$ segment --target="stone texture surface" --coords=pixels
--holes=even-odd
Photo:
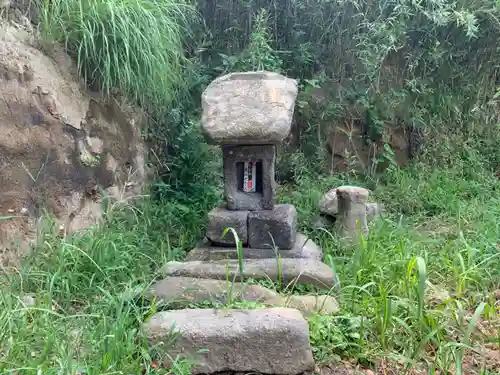
[[[224,194],[228,209],[233,210],[268,210],[273,209],[275,202],[275,146],[271,145],[259,145],[247,146],[223,146],[224,188]],[[251,193],[238,190],[237,163],[247,161],[262,161],[262,192]]]
[[[168,277],[153,284],[145,295],[149,299],[155,298],[161,302],[168,303],[168,306],[172,308],[179,306],[185,307],[186,303],[198,303],[206,301],[223,304],[228,303],[229,299],[236,300],[240,299],[243,300],[261,302],[275,298],[278,294],[260,285],[239,283],[229,284],[224,280],[203,279],[188,277]]]
[[[202,94],[202,123],[203,131],[208,141],[217,144],[277,144],[283,141],[290,133],[295,103],[298,91],[298,87],[296,81],[276,73],[266,72],[245,72],[241,73],[233,73],[219,77],[210,84]]]
[[[286,296],[276,295],[276,296],[265,299],[264,304],[277,305],[296,309],[300,311],[306,316],[314,314],[321,314],[326,315],[339,312],[339,305],[335,298],[328,295],[298,295]]]
[[[379,153],[384,152],[384,145],[388,144],[394,152],[394,159],[399,167],[405,167],[420,151],[422,142],[425,138],[420,130],[413,127],[398,126],[384,127],[383,134],[378,141],[367,142],[367,134],[363,123],[350,123],[346,121],[334,121],[333,123],[325,125],[325,129],[328,134],[328,149],[330,158],[330,173],[347,172],[354,169],[360,172],[366,170],[367,166],[372,165],[374,159]],[[391,165],[392,162],[385,161],[377,164],[377,171],[382,171]],[[346,115],[348,117],[355,116],[361,108],[351,107],[352,112]]]
[[[120,99],[111,99],[106,102],[95,93],[91,93],[82,88],[76,74],[76,66],[69,56],[56,46],[41,51],[32,46],[33,36],[27,30],[0,22],[0,130],[0,216],[20,216],[10,220],[0,220],[0,263],[15,262],[18,257],[18,245],[27,250],[37,237],[37,220],[42,214],[40,207],[46,209],[56,218],[56,228],[60,225],[64,234],[87,228],[100,220],[103,208],[98,185],[110,199],[130,202],[131,197],[139,195],[147,177],[146,162],[146,148],[142,139],[141,128],[147,124],[147,115]],[[14,249],[10,253],[3,249]]]
[[[143,328],[151,345],[156,345],[169,340],[171,328],[180,333],[180,338],[174,342],[173,346],[166,349],[159,365],[169,368],[177,355],[187,356],[195,361],[196,365],[192,372],[194,374],[211,374],[224,371],[247,372],[258,372],[268,374],[276,374],[291,375],[313,370],[315,366],[309,340],[308,324],[298,310],[286,308],[272,308],[257,310],[237,310],[191,309],[163,312],[156,314],[145,323]]]
[[[350,186],[342,186],[337,189],[339,208],[339,221],[342,227],[344,234],[344,236],[352,239],[357,238],[359,234],[368,235],[367,218],[367,211],[366,204],[369,197],[369,190],[360,187]]]
[[[223,237],[222,234],[226,228],[233,228],[236,232],[240,241],[245,245],[248,243],[248,233],[247,228],[249,211],[237,211],[229,210],[223,205],[212,209],[208,214],[208,219],[206,231],[206,236],[214,245],[233,246],[237,245],[232,231],[228,231]]]
[[[338,287],[338,279],[330,267],[320,261],[308,259],[296,259],[287,258],[279,260],[279,266],[277,259],[248,259],[244,261],[243,275],[245,279],[250,278],[261,280],[265,280],[269,279],[287,284],[291,283],[302,284],[309,284],[324,289],[329,289],[333,287]],[[229,277],[230,280],[240,281],[240,272],[238,264],[238,260],[225,260],[208,262],[200,261],[176,262],[169,262],[162,267],[161,272],[166,276],[180,276],[212,279],[225,280]]]
[[[304,258],[318,260],[322,260],[323,254],[322,249],[313,241],[303,234],[297,233],[293,247],[289,250],[278,250],[278,254],[283,258]],[[214,261],[228,259],[238,259],[238,253],[236,248],[229,248],[210,246],[210,244],[204,243],[200,243],[200,245],[189,252],[186,258],[187,261],[195,260],[202,261]],[[246,259],[254,259],[275,258],[276,256],[275,250],[271,248],[260,249],[244,247],[243,249],[243,257]]]
[[[267,248],[290,249],[293,247],[297,232],[297,213],[296,209],[293,205],[285,204],[275,205],[273,210],[254,211],[249,214],[248,219],[248,242],[250,247],[255,248]]]
[[[332,216],[336,216],[338,213],[338,205],[337,188],[334,188],[325,193],[319,202],[319,211],[323,214]]]
[[[334,188],[325,193],[319,202],[318,207],[321,214],[330,217],[335,218],[339,215],[339,211],[338,194],[337,195],[338,188]],[[368,222],[376,219],[383,213],[385,209],[383,204],[377,203],[366,203],[366,213]],[[318,220],[317,227],[324,227],[334,224],[325,220],[322,222],[320,222]]]

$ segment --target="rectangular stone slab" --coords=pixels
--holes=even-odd
[[[252,278],[256,280],[272,280],[277,282],[281,282],[284,286],[291,284],[307,284],[315,286],[321,289],[330,289],[338,286],[338,280],[331,267],[317,260],[297,258],[286,258],[282,259],[244,259],[243,275],[244,279]],[[242,281],[239,268],[238,260],[222,260],[220,261],[194,261],[180,262],[172,261],[165,264],[159,272],[164,276],[179,276],[233,281]]]
[[[185,277],[168,277],[154,283],[145,294],[147,299],[151,300],[155,299],[160,302],[167,304],[169,309],[178,309],[178,306],[186,307],[188,303],[192,303],[197,304],[208,301],[215,303],[227,304],[231,300],[235,301],[242,300],[258,302],[263,302],[267,300],[276,301],[277,293],[260,285],[255,284],[235,283],[228,283],[224,280],[204,279]]]
[[[294,375],[314,370],[315,365],[309,340],[308,324],[299,310],[287,308],[271,308],[255,310],[231,309],[189,309],[160,312],[149,319],[142,327],[152,347],[164,342],[170,342],[171,328],[181,336],[170,346],[157,348],[164,352],[160,360],[160,366],[170,368],[173,360],[178,356],[185,356],[196,362],[191,374],[212,374],[222,372],[252,372],[281,375]]]
[[[279,249],[292,249],[293,247],[297,232],[297,212],[294,206],[289,204],[280,204],[275,206],[273,210],[263,210],[250,212],[248,216],[248,241],[249,247],[256,248],[271,248],[276,247]]]
[[[229,210],[264,210],[273,209],[275,202],[275,171],[274,167],[275,163],[275,145],[247,145],[245,146],[223,146],[224,190],[225,199]],[[246,192],[238,190],[238,179],[237,162],[257,161],[262,163],[262,192]]]
[[[208,243],[202,241],[199,245],[188,253],[185,260],[213,261],[227,259],[238,259],[238,252],[236,247],[230,248],[224,247],[212,246]],[[323,255],[320,247],[310,239],[308,239],[305,235],[298,233],[293,246],[291,250],[278,250],[278,253],[281,258],[303,258],[321,260]],[[243,258],[250,259],[276,258],[277,255],[274,249],[270,248],[260,249],[245,247],[243,249]]]
[[[316,313],[331,314],[339,311],[339,304],[332,296],[326,295],[281,295],[258,284],[237,283],[228,283],[224,280],[204,279],[184,277],[168,277],[154,283],[143,296],[149,301],[155,300],[161,304],[166,304],[166,308],[173,310],[186,308],[188,304],[199,304],[209,302],[217,304],[226,304],[232,301],[253,301],[271,307],[287,307],[297,309],[307,316]]]

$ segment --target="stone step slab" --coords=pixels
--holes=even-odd
[[[292,283],[312,285],[321,289],[327,289],[339,287],[338,280],[332,268],[318,260],[304,259],[287,259],[244,259],[243,278],[252,278],[258,280],[272,280],[287,285]],[[240,274],[239,265],[237,260],[207,261],[167,262],[159,272],[165,276],[180,276],[209,279],[236,281],[240,281]]]
[[[180,305],[185,307],[187,303],[200,303],[208,301],[214,303],[225,304],[233,300],[243,300],[257,302],[263,302],[267,300],[274,300],[279,294],[263,286],[254,284],[235,283],[227,282],[223,280],[204,279],[189,277],[175,276],[165,278],[154,283],[146,293],[146,298],[156,300],[174,307]]]
[[[234,247],[230,248],[217,246],[212,246],[205,242],[203,242],[187,254],[186,261],[217,261],[227,259],[238,259],[238,250]],[[303,258],[321,261],[323,257],[322,249],[313,241],[303,234],[298,233],[295,238],[294,246],[289,250],[283,250],[279,249],[277,252],[281,258]],[[246,247],[242,249],[244,259],[256,259],[275,258],[276,254],[275,250],[270,248],[259,249]]]
[[[240,283],[228,283],[223,280],[204,279],[185,277],[167,277],[154,283],[146,293],[146,298],[150,300],[154,299],[161,303],[167,303],[169,308],[185,308],[188,303],[195,304],[199,304],[207,301],[213,303],[226,304],[232,301],[237,301],[242,300],[262,303],[263,305],[289,307],[297,309],[305,315],[316,314],[329,314],[339,312],[339,306],[335,298],[327,295],[300,295],[284,296],[260,285]]]
[[[287,308],[272,308],[256,310],[234,309],[223,310],[209,309],[189,309],[161,312],[151,317],[143,326],[143,330],[150,344],[164,352],[159,361],[161,366],[168,368],[172,365],[172,360],[179,356],[186,357],[194,361],[195,365],[192,374],[211,374],[221,372],[255,372],[280,375],[294,375],[313,370],[315,365],[309,339],[308,324],[299,310]],[[161,349],[161,343],[170,342],[172,328],[180,336],[172,345]]]

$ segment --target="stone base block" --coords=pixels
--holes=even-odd
[[[204,242],[192,250],[187,254],[186,261],[215,261],[227,259],[238,259],[238,253],[236,248],[230,248],[210,246],[209,243]],[[281,258],[301,258],[318,260],[322,260],[323,253],[321,249],[316,243],[309,239],[305,235],[298,233],[294,245],[291,250],[278,250],[278,253]],[[271,248],[260,249],[252,248],[243,248],[243,259],[255,259],[276,258],[275,250]]]
[[[191,371],[192,375],[205,374],[215,374],[224,372],[235,373],[287,374],[295,375],[314,370],[315,364],[309,340],[308,324],[299,310],[287,308],[246,309],[187,309],[157,313],[145,322],[142,328],[150,344],[158,350],[160,367],[171,368],[176,356],[187,357],[195,364]],[[172,332],[179,333],[178,338],[170,345],[166,345],[171,341]]]
[[[226,228],[233,228],[236,232],[240,240],[245,246],[248,242],[248,233],[247,229],[248,211],[234,211],[228,210],[224,205],[214,208],[208,215],[208,222],[206,232],[206,237],[214,244],[224,246],[235,246],[236,242],[233,234],[230,230],[223,238],[222,235]]]
[[[274,210],[253,211],[249,213],[248,220],[248,241],[249,247],[261,249],[276,247],[283,250],[292,249],[295,242],[297,231],[297,211],[293,205],[285,204],[275,205]]]

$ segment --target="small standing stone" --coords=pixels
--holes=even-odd
[[[366,204],[369,197],[369,190],[360,187],[350,186],[344,186],[337,188],[339,215],[339,219],[345,236],[352,239],[357,238],[358,234],[362,233],[365,237],[368,233],[367,218],[367,211]]]
[[[208,215],[208,222],[206,232],[207,237],[214,245],[229,246],[235,246],[236,244],[232,231],[228,231],[223,237],[222,235],[226,228],[232,228],[234,229],[243,245],[248,244],[247,222],[249,211],[232,211],[225,208],[225,206],[219,206],[210,211]]]
[[[249,246],[253,248],[271,248],[276,247],[280,249],[292,249],[297,235],[297,213],[296,209],[293,205],[285,204],[275,205],[273,210],[252,211],[249,215],[248,224]]]

